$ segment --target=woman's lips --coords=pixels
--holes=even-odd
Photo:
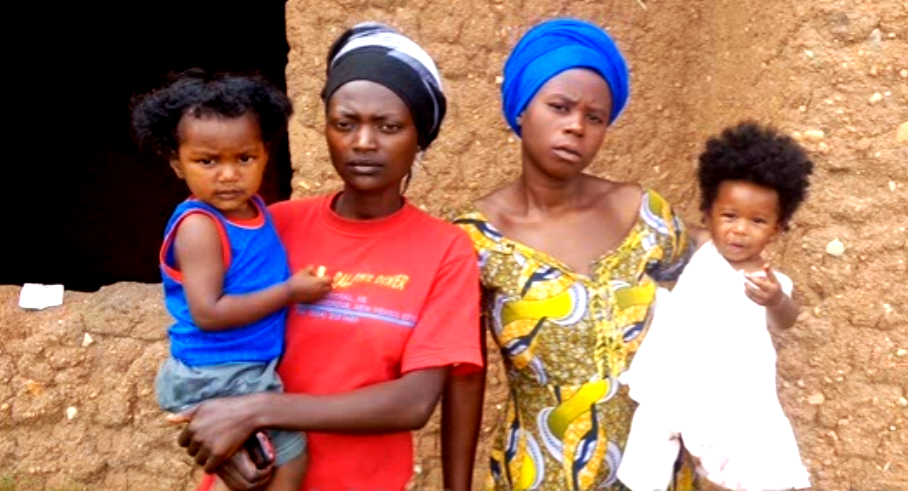
[[[360,175],[374,175],[380,173],[384,166],[378,162],[356,161],[347,163],[347,167],[355,174]]]
[[[570,148],[562,147],[556,147],[551,151],[555,156],[563,160],[573,163],[577,163],[581,161],[581,156],[577,151]]]

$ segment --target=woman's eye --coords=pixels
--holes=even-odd
[[[598,125],[603,123],[603,119],[596,115],[588,115],[588,120],[593,123]]]
[[[380,126],[380,130],[387,133],[393,133],[401,129],[400,125],[389,123],[387,124],[383,124]]]
[[[564,104],[558,103],[549,103],[549,106],[556,111],[561,112],[566,110],[567,108]]]
[[[347,121],[336,121],[334,125],[336,129],[343,131],[348,130],[352,127],[352,124]]]

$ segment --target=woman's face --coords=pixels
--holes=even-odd
[[[370,81],[359,80],[347,83],[334,92],[328,103],[325,133],[333,166],[348,188],[362,192],[399,191],[402,181],[410,171],[418,150],[418,135],[410,111],[404,102],[388,88]]]
[[[583,171],[592,161],[601,146],[607,130],[612,102],[609,88],[605,80],[597,73],[584,69],[572,69],[561,73],[548,81],[537,93],[528,105],[520,120],[524,161],[550,177],[560,179],[572,177]]]

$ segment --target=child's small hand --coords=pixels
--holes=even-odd
[[[764,274],[754,273],[745,273],[745,293],[750,299],[759,305],[766,307],[771,307],[776,305],[782,301],[784,294],[782,291],[781,285],[768,264],[764,264],[763,269]]]
[[[293,303],[309,303],[318,300],[330,292],[332,283],[332,278],[324,275],[324,267],[316,268],[312,266],[307,266],[287,280],[287,283],[291,293],[291,299]]]

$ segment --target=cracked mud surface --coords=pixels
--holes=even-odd
[[[792,421],[817,491],[892,491],[908,489],[908,285],[908,4],[898,0],[728,1],[658,2],[654,1],[468,0],[441,3],[424,0],[314,1],[290,0],[287,4],[289,45],[288,88],[298,110],[291,132],[296,197],[336,189],[320,130],[322,109],[318,99],[327,47],[340,30],[358,20],[377,19],[392,23],[426,46],[439,63],[451,104],[446,125],[415,180],[409,197],[437,215],[517,175],[519,144],[508,131],[498,111],[498,78],[506,53],[526,27],[545,16],[569,14],[606,24],[624,50],[632,69],[632,98],[626,113],[610,133],[592,172],[620,180],[636,180],[663,193],[689,221],[698,220],[693,164],[706,137],[745,117],[771,123],[799,137],[817,162],[812,194],[774,250],[773,263],[792,277],[804,309],[797,326],[778,338],[780,395]],[[43,312],[22,312],[15,306],[19,288],[0,286],[0,477],[18,480],[18,489],[163,490],[190,490],[196,477],[189,461],[175,446],[175,431],[163,424],[151,392],[154,373],[166,354],[165,331],[169,322],[161,304],[160,285],[116,284],[93,294],[67,292],[64,306]],[[416,489],[440,489],[437,422],[418,434]],[[504,393],[503,376],[493,356],[483,435],[493,434]],[[825,247],[836,238],[846,246],[841,257],[827,255]],[[94,342],[83,347],[86,332]]]

